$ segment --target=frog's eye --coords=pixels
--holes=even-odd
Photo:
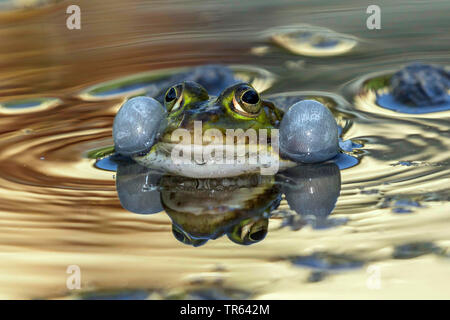
[[[172,225],[172,231],[175,238],[182,243],[196,247],[200,246],[206,243],[208,241],[205,239],[194,239],[191,237],[185,232],[182,229],[175,225]]]
[[[234,111],[244,116],[249,117],[257,117],[261,110],[261,100],[257,91],[249,86],[244,86],[243,88],[239,88],[235,93],[232,104]]]
[[[165,100],[166,103],[169,103],[176,99],[177,97],[176,89],[173,87],[171,88],[170,88],[166,95]]]
[[[206,90],[200,85],[191,81],[187,81],[176,85],[168,89],[165,95],[164,103],[168,112],[172,113],[180,109],[185,105],[208,100],[209,96]]]
[[[172,112],[180,108],[181,104],[182,104],[183,90],[184,89],[182,84],[178,84],[168,89],[165,95],[164,102],[166,108],[168,112]]]
[[[259,242],[264,239],[267,234],[268,230],[268,219],[262,219],[254,221],[253,219],[249,220],[246,220],[235,226],[232,230],[228,235],[229,239],[236,243],[244,245],[248,245]]]
[[[262,240],[266,236],[267,232],[267,230],[262,229],[260,230],[251,230],[251,231],[248,236],[249,239],[253,242],[258,242]]]

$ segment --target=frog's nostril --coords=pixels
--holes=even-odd
[[[148,97],[136,97],[129,100],[121,107],[114,120],[113,129],[113,136],[116,152],[127,156],[131,156],[145,151],[151,148],[160,132],[164,129],[167,123],[165,110],[159,102],[152,98]]]

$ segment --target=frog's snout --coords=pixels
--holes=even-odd
[[[113,127],[113,138],[116,152],[126,156],[130,156],[145,152],[149,150],[163,131],[167,125],[166,110],[158,101],[152,98],[143,96],[133,98],[124,103],[115,117]]]

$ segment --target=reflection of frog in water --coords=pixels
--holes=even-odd
[[[214,179],[194,179],[186,177],[163,175],[135,163],[119,164],[117,172],[117,189],[119,198],[124,208],[135,213],[144,214],[156,213],[164,210],[172,220],[172,228],[175,238],[184,243],[195,246],[203,245],[209,240],[216,239],[226,234],[230,240],[238,244],[247,245],[256,243],[264,239],[267,233],[271,212],[277,208],[284,193],[290,207],[306,220],[310,220],[312,216],[318,221],[324,221],[333,209],[340,192],[340,171],[334,163],[296,167],[278,176],[243,175],[238,177]]]
[[[250,244],[261,241],[267,233],[269,213],[279,205],[281,198],[280,187],[276,184],[273,176],[250,175],[233,178],[211,179],[192,179],[181,177],[165,176],[160,180],[161,190],[161,202],[166,212],[171,218],[173,222],[173,231],[176,238],[184,243],[196,245],[205,243],[208,239],[215,239],[226,233],[231,241],[241,244]]]

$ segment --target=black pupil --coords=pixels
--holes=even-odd
[[[184,234],[183,234],[177,230],[175,229],[173,229],[173,233],[176,239],[182,242],[185,242],[185,238]]]
[[[258,103],[259,99],[259,97],[255,90],[250,90],[246,92],[245,92],[242,97],[242,101],[249,104],[254,104]]]
[[[170,102],[174,100],[175,98],[176,100],[176,92],[174,88],[171,88],[167,93],[165,99],[166,102]]]
[[[264,230],[261,230],[256,232],[252,234],[251,233],[251,237],[250,235],[251,240],[258,241],[264,238],[264,237],[266,233]]]

